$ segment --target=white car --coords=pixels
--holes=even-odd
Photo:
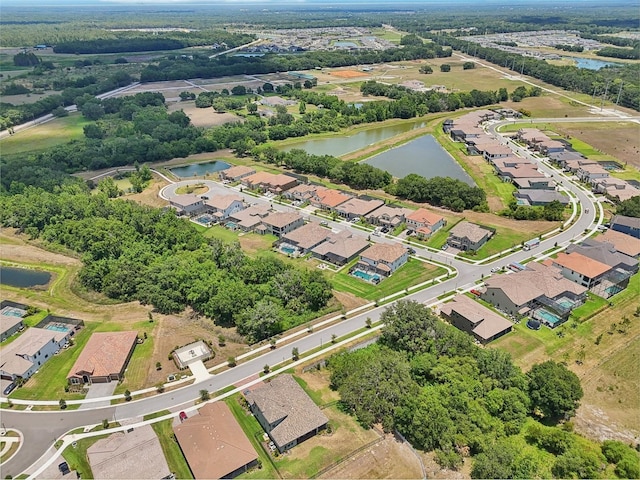
[[[496,273],[500,271],[501,271],[501,267],[495,267],[491,269],[491,273]]]

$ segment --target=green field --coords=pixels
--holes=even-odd
[[[72,140],[83,138],[83,127],[91,122],[87,120],[79,113],[69,114],[69,117],[58,118],[32,128],[20,131],[15,134],[0,141],[0,150],[3,156],[30,153],[40,152],[61,144],[65,144]]]

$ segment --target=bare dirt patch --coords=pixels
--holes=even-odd
[[[471,462],[469,458],[465,458],[463,466],[457,471],[442,468],[435,461],[435,454],[432,452],[418,452],[423,461],[426,471],[426,478],[443,479],[449,480],[470,479]]]
[[[211,108],[197,108],[194,101],[187,101],[185,102],[178,102],[169,104],[168,112],[171,112],[181,110],[191,119],[191,123],[197,127],[211,127],[233,122],[239,122],[244,120],[242,118],[232,113],[217,113]]]
[[[389,433],[383,440],[327,472],[318,478],[333,479],[418,479],[423,477],[419,461],[408,446]]]
[[[368,301],[354,295],[350,293],[343,292],[339,292],[334,290],[333,294],[346,311],[349,311],[366,304]]]
[[[140,193],[127,195],[121,198],[128,200],[131,200],[143,205],[160,208],[167,206],[167,202],[159,197],[159,193],[162,188],[168,184],[167,182],[155,177],[154,178],[148,187],[144,191]]]
[[[81,262],[79,259],[60,254],[47,251],[25,242],[23,238],[19,236],[13,231],[9,229],[2,229],[2,246],[0,249],[0,258],[21,263],[41,263],[53,265],[72,266],[80,266]],[[6,243],[3,239],[7,239]]]
[[[365,77],[369,76],[369,74],[358,71],[350,70],[337,70],[339,71],[334,71],[329,74],[333,76],[341,78],[352,78]]]

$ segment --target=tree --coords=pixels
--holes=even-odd
[[[105,114],[104,108],[98,103],[91,102],[87,102],[82,106],[81,111],[83,116],[88,120],[95,121],[103,117]]]
[[[620,203],[616,210],[617,214],[631,217],[640,218],[640,196],[636,196],[624,201]]]
[[[229,358],[228,356],[227,362],[229,367],[235,367],[237,364],[236,358],[232,356],[230,356]]]
[[[594,452],[581,448],[576,447],[564,453],[557,458],[551,469],[552,474],[557,478],[595,478],[599,477],[602,461],[601,456]]]
[[[557,418],[567,415],[573,415],[578,407],[583,393],[578,377],[563,365],[552,361],[548,361],[543,363],[534,365],[527,375],[529,379],[529,393],[534,411],[538,410],[545,416]]]
[[[231,90],[231,94],[234,95],[246,95],[247,91],[245,86],[241,85],[235,85]]]
[[[307,108],[306,103],[302,102],[300,102],[299,105],[299,109],[298,109],[300,114],[302,115],[306,113]]]
[[[208,391],[209,390],[203,389],[199,390],[200,400],[204,402],[209,400],[210,399],[210,395]]]
[[[427,65],[424,65],[420,67],[419,72],[423,74],[431,74],[433,73],[433,69],[431,66]]]
[[[162,370],[162,366],[161,362],[157,361],[159,362],[156,362],[156,370],[158,371]]]
[[[475,69],[475,62],[468,61],[463,63],[463,70]]]
[[[252,103],[248,103],[246,108],[249,114],[256,114],[258,110],[258,106],[256,103],[250,102]]]
[[[98,189],[103,193],[109,198],[115,198],[119,196],[121,192],[112,177],[106,177],[98,183]]]
[[[365,325],[368,329],[372,328],[372,322],[371,318],[367,317],[366,322],[365,320]]]
[[[447,64],[442,64],[440,67],[440,71],[443,72],[450,72],[451,70],[451,65]]]
[[[58,118],[65,117],[69,115],[69,113],[64,107],[60,106],[56,108],[51,112],[53,116],[58,117]]]
[[[218,337],[218,344],[220,347],[224,347],[226,344],[226,340],[224,336],[225,335],[219,334]]]
[[[270,366],[267,364],[265,364],[263,368],[263,370],[264,374],[268,374],[270,370]]]
[[[60,399],[59,402],[59,408],[63,410],[67,408],[67,404],[65,400],[64,399]]]
[[[130,390],[126,389],[124,393],[124,398],[127,402],[131,400],[132,398],[132,396]]]
[[[293,347],[292,350],[292,357],[293,361],[295,361],[299,360],[299,351],[298,347]]]
[[[108,429],[109,425],[109,420],[107,419],[103,419],[102,424],[103,429]]]

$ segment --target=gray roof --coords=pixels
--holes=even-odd
[[[473,326],[473,333],[484,340],[488,340],[496,335],[512,328],[513,324],[507,319],[490,309],[464,295],[457,295],[452,302],[444,304],[441,309],[441,313],[450,316],[453,311],[457,312],[461,316],[467,319]]]
[[[466,221],[462,221],[453,227],[450,231],[450,235],[455,237],[462,238],[468,238],[471,242],[476,243],[481,240],[487,235],[491,235],[491,231],[483,228],[480,226]]]
[[[569,202],[569,198],[561,193],[554,190],[532,189],[522,189],[517,191],[514,197],[521,198],[525,198],[530,202],[545,203],[549,203],[556,200],[566,206]]]
[[[631,217],[627,216],[619,215],[615,215],[610,223],[613,225],[621,225],[626,226],[637,229],[640,229],[640,218]]]
[[[611,267],[622,267],[627,270],[636,270],[638,267],[638,260],[630,256],[616,251],[612,244],[600,242],[592,239],[587,239],[578,245],[569,245],[566,250],[567,253],[575,252],[600,262]]]
[[[245,393],[245,397],[250,404],[260,410],[266,421],[272,424],[279,422],[269,433],[274,442],[281,447],[325,425],[329,420],[308,395],[304,391],[291,375],[282,375],[274,378],[263,386]]]

